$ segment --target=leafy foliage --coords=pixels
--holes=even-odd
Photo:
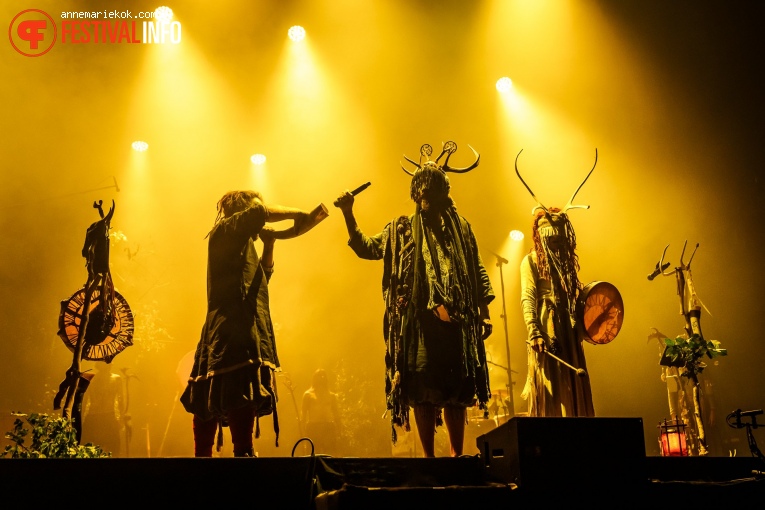
[[[702,372],[707,365],[701,360],[705,356],[711,359],[717,357],[727,355],[727,349],[721,348],[721,343],[716,340],[705,341],[700,335],[695,334],[687,339],[679,336],[674,339],[665,338],[664,342],[667,347],[666,354],[671,357],[672,361],[676,361],[680,360],[683,362],[681,375],[687,377],[691,377]]]
[[[332,369],[336,375],[336,383],[338,388],[345,388],[338,395],[338,402],[342,423],[342,437],[340,442],[344,445],[344,455],[362,457],[382,457],[389,456],[391,452],[390,431],[390,421],[382,416],[385,409],[384,391],[382,383],[376,385],[367,372],[362,369],[349,370],[344,360],[339,360]]]
[[[14,429],[4,435],[14,444],[6,446],[0,457],[21,458],[100,458],[111,457],[111,453],[103,451],[101,447],[88,443],[84,445],[77,444],[76,431],[69,419],[60,416],[52,417],[46,414],[32,413],[28,415],[14,411],[13,415],[17,417],[14,422]],[[31,437],[30,431],[25,425],[25,421],[31,428]],[[26,442],[31,439],[30,443]]]

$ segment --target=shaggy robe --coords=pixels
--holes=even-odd
[[[186,411],[207,420],[217,417],[224,425],[228,411],[248,406],[252,408],[254,415],[258,417],[274,413],[274,427],[278,437],[278,422],[276,418],[276,395],[273,372],[280,368],[269,305],[268,283],[273,270],[261,265],[253,240],[264,226],[267,214],[263,204],[256,204],[246,210],[223,219],[215,225],[209,236],[207,288],[208,309],[186,389],[180,399]]]
[[[555,355],[572,365],[587,371],[582,342],[576,331],[575,316],[571,311],[575,308],[556,282],[559,277],[551,266],[551,281],[539,277],[536,255],[534,251],[523,258],[521,265],[521,302],[524,320],[527,327],[528,375],[521,397],[528,401],[529,417],[594,417],[594,410],[589,375],[581,376],[544,353],[539,353],[532,349],[530,341],[541,336],[546,340],[548,347],[553,343],[556,350]]]
[[[464,407],[477,405],[485,410],[490,394],[485,350],[481,334],[480,304],[489,304],[495,297],[478,250],[478,246],[470,224],[451,207],[441,214],[440,227],[433,228],[419,209],[413,216],[402,216],[392,221],[377,235],[368,237],[357,228],[347,243],[361,259],[384,260],[382,285],[385,304],[384,326],[387,405],[393,424],[409,429],[409,407],[417,402],[430,403],[440,409],[447,405]],[[443,304],[450,312],[450,322],[444,322],[434,316],[433,309]],[[397,441],[395,427],[392,427],[393,442]]]

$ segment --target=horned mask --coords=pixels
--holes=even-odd
[[[548,208],[541,203],[521,176],[518,167],[518,159],[522,151],[517,154],[515,162],[515,170],[518,177],[537,203],[532,212],[534,219],[532,234],[540,277],[544,279],[550,279],[550,258],[553,252],[558,254],[559,259],[557,271],[561,278],[561,282],[572,303],[577,290],[580,286],[577,274],[579,267],[576,251],[576,236],[567,214],[568,210],[579,208],[589,209],[589,205],[574,205],[573,202],[577,194],[594,170],[597,163],[598,154],[596,148],[594,165],[583,181],[575,191],[563,209],[552,207]]]
[[[523,150],[519,151],[515,161],[515,170],[518,177],[529,192],[537,204],[532,210],[532,215],[536,214],[540,208],[544,213],[544,219],[540,219],[539,224],[540,228],[544,227],[555,228],[561,224],[561,220],[565,221],[568,210],[580,208],[589,209],[590,205],[574,205],[573,202],[577,194],[587,181],[597,165],[598,153],[596,148],[595,155],[595,162],[592,168],[583,181],[575,191],[562,210],[555,208],[549,208],[543,205],[537,198],[534,193],[521,176],[518,167],[518,159]]]
[[[418,202],[423,189],[427,189],[434,195],[447,199],[450,187],[447,172],[460,173],[466,173],[479,165],[480,155],[469,145],[476,158],[473,164],[464,168],[449,167],[448,162],[451,156],[457,149],[457,144],[451,140],[443,144],[442,151],[436,159],[432,160],[433,149],[430,144],[421,145],[419,163],[404,155],[406,160],[418,169],[411,173],[402,165],[402,170],[412,177],[410,189],[410,195],[413,201]],[[446,156],[442,165],[439,161]]]

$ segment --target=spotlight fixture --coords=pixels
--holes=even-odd
[[[512,87],[512,81],[510,78],[506,77],[501,77],[496,83],[496,89],[500,92],[505,92],[509,91]]]
[[[306,34],[305,29],[300,26],[296,25],[291,27],[288,31],[288,35],[290,39],[297,42],[303,40]]]
[[[173,13],[172,9],[166,6],[159,6],[154,12],[154,17],[156,21],[163,22],[170,22],[173,17]]]
[[[512,240],[515,241],[520,241],[524,239],[524,235],[521,231],[517,230],[512,230],[509,235]]]
[[[262,154],[255,154],[251,156],[250,160],[253,164],[258,165],[262,165],[264,164],[266,160],[266,156]]]
[[[131,146],[135,151],[139,152],[143,152],[147,150],[148,148],[148,143],[147,143],[143,141],[134,141]]]

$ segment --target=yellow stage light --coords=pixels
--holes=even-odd
[[[297,42],[303,40],[306,34],[305,29],[300,26],[296,25],[291,27],[288,31],[288,35],[290,39]]]
[[[501,77],[496,83],[496,89],[500,92],[505,92],[509,91],[512,87],[512,81],[510,78],[506,77]]]
[[[143,141],[134,141],[131,146],[135,151],[139,152],[143,152],[147,150],[148,148],[148,143],[147,143]]]
[[[257,165],[261,165],[265,163],[266,161],[266,156],[262,154],[253,154],[250,159],[253,164]]]
[[[159,6],[154,12],[154,16],[156,21],[165,22],[169,22],[173,17],[173,13],[172,9],[166,6]]]
[[[524,235],[521,231],[517,230],[512,230],[509,235],[512,240],[515,241],[520,241],[524,239]]]

